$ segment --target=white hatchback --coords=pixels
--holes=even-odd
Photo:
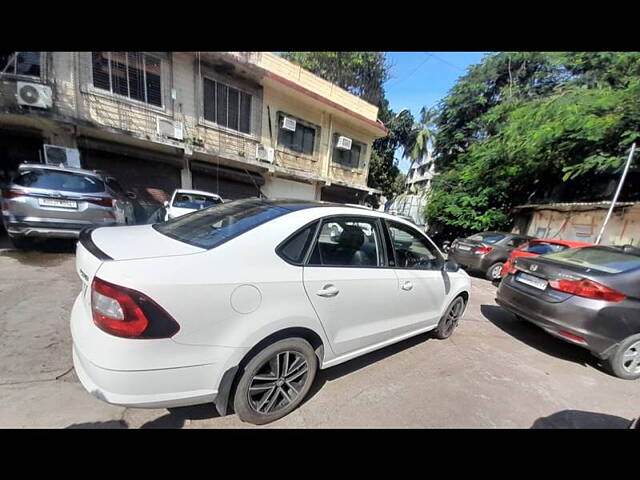
[[[222,416],[232,407],[243,421],[261,424],[280,418],[298,406],[308,392],[318,369],[327,368],[431,329],[437,338],[449,338],[465,310],[470,295],[470,278],[451,261],[445,261],[433,242],[411,223],[385,213],[320,202],[250,199],[223,204],[160,224],[96,229],[83,232],[77,247],[77,271],[84,284],[71,313],[74,368],[88,392],[109,403],[133,407],[159,408],[213,402]]]
[[[164,219],[165,221],[199,210],[218,204],[225,203],[219,195],[212,193],[198,190],[176,189],[173,194],[170,200],[163,203],[166,211]]]

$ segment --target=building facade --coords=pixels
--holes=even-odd
[[[6,176],[22,162],[65,162],[84,168],[105,170],[117,177],[125,189],[134,191],[142,203],[157,204],[178,187],[213,191],[228,199],[259,196],[324,200],[358,204],[376,190],[366,187],[372,142],[386,133],[386,129],[377,119],[378,108],[270,52],[0,52],[0,170]]]
[[[427,154],[418,160],[413,160],[406,175],[405,186],[407,192],[430,191],[433,178],[435,174],[435,165],[433,159],[433,153],[431,149],[428,149]]]

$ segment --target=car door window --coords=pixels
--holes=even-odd
[[[319,266],[368,267],[382,266],[382,247],[380,233],[375,219],[361,218],[345,218],[330,218],[323,222],[317,241],[308,264]]]
[[[310,246],[317,228],[317,222],[314,223],[304,228],[289,238],[277,249],[277,253],[285,260],[296,265],[301,265]]]
[[[435,247],[424,237],[416,231],[405,225],[393,222],[388,222],[388,229],[392,244],[394,248],[396,264],[396,268],[438,270],[442,268],[443,260]]]

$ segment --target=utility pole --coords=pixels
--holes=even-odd
[[[618,198],[621,191],[633,157],[635,150],[636,145],[635,142],[632,145],[630,153],[621,177],[616,191],[610,207],[601,229],[595,243],[600,244],[604,231],[613,211]]]

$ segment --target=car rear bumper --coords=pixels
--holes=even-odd
[[[450,255],[458,264],[468,269],[479,271],[485,271],[489,267],[486,260],[486,255],[480,255],[472,253],[474,251],[468,252],[456,250],[452,252],[451,251]]]
[[[180,344],[170,339],[142,340],[120,338],[108,334],[96,327],[92,320],[86,304],[85,293],[81,293],[74,304],[71,315],[71,330],[73,342],[73,361],[75,370],[84,388],[93,396],[108,403],[122,406],[144,408],[168,408],[206,403],[215,401],[225,372],[239,363],[247,349],[238,348]]]
[[[95,226],[111,226],[116,225],[115,219],[112,221],[106,221],[98,225],[88,222],[79,223],[75,222],[51,221],[41,221],[23,220],[16,222],[7,222],[7,231],[10,236],[17,237],[32,237],[55,238],[78,238],[81,231],[85,228]]]
[[[607,358],[612,350],[622,338],[616,339],[601,332],[597,332],[590,326],[597,325],[603,326],[603,322],[613,320],[601,317],[601,310],[606,307],[606,302],[578,297],[571,297],[566,300],[556,303],[545,301],[511,286],[512,277],[506,276],[502,281],[496,295],[496,303],[512,313],[542,328],[549,333],[568,342],[587,348],[595,355],[600,358]],[[569,335],[575,335],[584,339],[585,343],[571,339]],[[564,336],[559,332],[565,332]]]

